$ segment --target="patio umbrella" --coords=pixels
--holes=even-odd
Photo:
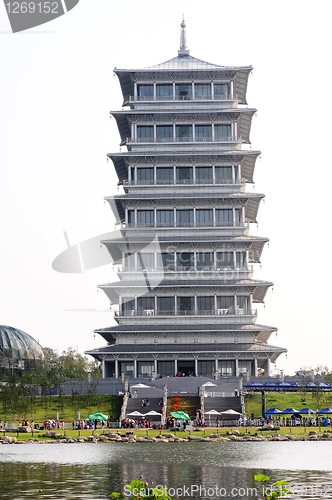
[[[104,421],[108,420],[108,416],[103,414],[99,412],[92,414],[87,417],[92,420],[100,420]]]
[[[276,387],[276,384],[272,382],[267,382],[262,385],[265,387]]]
[[[209,424],[210,426],[210,421],[211,415],[220,415],[221,413],[213,409],[207,412],[205,412],[205,415],[209,415]]]
[[[275,385],[278,387],[289,387],[292,385],[286,382],[280,382]]]
[[[204,387],[211,387],[216,386],[218,385],[211,382],[207,382],[201,385]]]
[[[253,382],[250,384],[245,386],[248,387],[253,387],[251,388],[260,387],[264,387],[262,386],[264,385],[259,382]]]
[[[291,384],[291,387],[296,387],[296,388],[301,386],[302,385],[297,382],[295,382]]]
[[[145,415],[137,411],[135,411],[131,413],[126,414],[128,415],[127,416],[141,417],[145,417],[143,416]]]
[[[329,388],[331,387],[330,384],[327,384],[322,382],[318,384],[318,387],[325,388]]]
[[[316,387],[316,384],[312,383],[314,382],[310,382],[306,384],[305,387]]]
[[[170,412],[170,413],[173,418],[179,419],[190,420],[190,418],[188,414],[182,411],[178,411],[176,412]]]

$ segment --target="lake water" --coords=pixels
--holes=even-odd
[[[172,499],[207,498],[211,500],[225,498],[235,500],[261,498],[261,487],[253,480],[254,474],[261,473],[268,475],[273,481],[282,479],[289,482],[289,487],[294,493],[291,498],[319,499],[332,497],[332,442],[282,442],[196,443],[146,443],[49,444],[1,445],[0,450],[0,499],[17,500],[34,499],[38,500],[79,499],[86,500],[107,499],[113,491],[124,492],[125,485],[141,476],[150,484],[166,486]]]

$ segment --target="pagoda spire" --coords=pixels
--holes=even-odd
[[[184,15],[181,23],[181,27],[180,44],[180,48],[178,52],[178,55],[181,56],[185,55],[189,55],[189,51],[187,43],[186,24],[185,25]]]

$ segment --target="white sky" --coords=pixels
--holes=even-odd
[[[266,194],[266,203],[261,205],[258,217],[260,227],[252,227],[252,233],[270,237],[270,244],[262,254],[262,270],[258,264],[254,277],[275,282],[274,291],[267,294],[266,307],[260,306],[257,323],[278,326],[279,332],[271,337],[270,343],[288,348],[288,358],[280,357],[276,367],[291,375],[302,366],[326,365],[332,369],[329,282],[331,271],[325,256],[331,240],[329,236],[331,161],[328,154],[331,129],[330,68],[330,36],[331,2],[245,0],[229,3],[213,0],[208,3],[192,1],[158,3],[154,1],[80,0],[79,5],[66,15],[40,27],[12,35],[4,6],[0,3],[0,123],[2,144],[0,150],[0,324],[11,325],[29,333],[43,345],[61,350],[71,345],[82,351],[104,344],[101,338],[93,338],[93,329],[112,324],[111,313],[102,311],[108,302],[96,293],[96,285],[113,280],[111,265],[80,275],[61,274],[52,270],[51,262],[66,246],[62,231],[67,231],[71,245],[114,229],[110,209],[103,204],[103,196],[116,193],[117,180],[111,164],[106,162],[106,153],[119,151],[119,137],[114,119],[110,121],[109,111],[121,108],[122,98],[118,81],[113,76],[113,67],[132,68],[151,66],[176,56],[179,45],[181,19],[185,15],[190,55],[206,61],[223,65],[253,65],[254,71],[249,80],[248,105],[258,109],[258,117],[253,119],[251,139],[253,149],[262,151],[262,160],[256,163],[255,190]]]

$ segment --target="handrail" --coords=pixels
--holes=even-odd
[[[202,101],[206,100],[211,101],[211,100],[220,101],[234,100],[238,100],[238,96],[236,94],[232,95],[203,95],[205,96],[197,95],[193,96],[188,94],[187,95],[157,96],[158,95],[148,96],[128,96],[127,98],[129,102],[142,102],[175,101],[182,101],[186,100]]]
[[[215,137],[209,136],[211,137],[165,137],[159,138],[155,137],[147,138],[140,138],[126,137],[126,143],[171,143],[188,142],[192,143],[201,142],[242,142],[242,138],[235,136],[229,136]]]
[[[192,222],[180,223],[179,222],[171,224],[169,223],[153,223],[155,222],[147,223],[122,223],[121,226],[122,229],[136,228],[140,228],[144,227],[149,228],[209,228],[214,229],[212,228],[227,227],[248,227],[250,223],[246,222],[240,222],[235,221],[231,222],[216,223],[214,226],[213,223],[196,223]]]
[[[115,312],[115,316],[125,317],[150,316],[215,316],[232,315],[230,316],[246,315],[253,316],[257,315],[257,309],[249,309],[236,308],[238,309],[230,308],[219,308],[215,310],[159,310],[151,309],[133,310],[135,309]]]
[[[213,272],[220,271],[224,272],[235,271],[246,271],[250,272],[253,271],[253,265],[242,266],[228,265],[223,265],[221,264],[216,266],[202,266],[186,265],[182,266],[168,265],[165,267],[157,266],[155,267],[151,266],[131,268],[129,267],[123,266],[120,272],[164,272],[162,273],[168,272],[191,271],[196,271]]]
[[[181,179],[161,180],[157,179],[145,180],[124,180],[122,185],[135,186],[141,186],[160,185],[164,186],[169,185],[193,185],[216,184],[220,185],[227,184],[245,184],[246,182],[244,178],[239,179]]]

